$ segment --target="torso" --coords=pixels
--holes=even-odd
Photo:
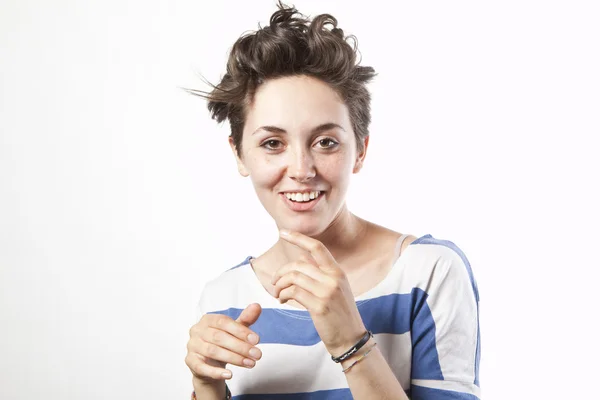
[[[401,233],[395,232],[377,225],[370,223],[370,234],[364,240],[369,242],[364,244],[365,250],[356,252],[345,259],[342,267],[345,272],[355,298],[372,289],[386,277],[400,255],[417,237],[410,235],[404,240],[401,250],[397,248],[398,240],[402,237]],[[271,283],[272,274],[276,271],[266,266],[273,265],[275,256],[269,250],[261,256],[252,260],[251,265],[259,281],[268,293],[274,296],[274,287]],[[289,300],[286,304],[299,309],[306,310],[302,305],[293,300]]]

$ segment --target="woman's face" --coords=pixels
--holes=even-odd
[[[243,133],[241,159],[237,155],[230,139],[238,164],[238,169],[243,176],[250,176],[259,199],[265,208],[274,219],[279,229],[288,229],[312,236],[320,234],[333,222],[345,205],[345,198],[351,175],[360,169],[368,143],[364,145],[365,151],[357,155],[357,146],[347,107],[333,90],[326,84],[314,78],[303,76],[296,76],[268,80],[260,86],[249,109]]]

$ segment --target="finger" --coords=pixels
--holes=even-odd
[[[287,302],[289,300],[294,300],[306,308],[311,313],[315,312],[319,313],[322,312],[323,304],[318,298],[311,293],[304,289],[300,287],[295,285],[291,285],[280,292],[279,297],[280,302],[283,303]]]
[[[295,285],[301,288],[310,292],[316,296],[320,296],[323,291],[320,282],[319,282],[311,277],[299,271],[295,270],[289,272],[284,275],[276,282],[274,290],[274,295],[277,299],[281,291],[286,288],[292,285]]]
[[[195,351],[212,359],[241,366],[253,366],[253,364],[248,362],[244,362],[245,358],[252,360],[259,360],[262,356],[262,352],[257,348],[247,342],[240,339],[222,330],[211,328],[206,328],[202,334],[201,341],[193,343],[189,351]],[[208,353],[213,352],[218,353],[214,346],[226,350],[223,352],[218,352],[220,358],[211,357]]]
[[[262,311],[260,304],[256,303],[252,303],[245,308],[235,321],[248,327],[252,325],[256,322]]]
[[[235,321],[226,315],[216,314],[210,314],[207,319],[206,326],[199,329],[196,335],[202,337],[202,334],[206,328],[215,328],[226,332],[252,345],[256,345],[260,340],[259,336],[242,322],[238,322],[239,318]],[[243,319],[243,311],[240,315]]]
[[[221,380],[230,379],[232,375],[231,371],[223,368],[214,367],[207,364],[196,354],[188,353],[185,360],[185,363],[195,376],[202,378],[208,378],[216,380]]]
[[[333,268],[337,266],[337,264],[334,258],[326,247],[319,241],[297,232],[293,232],[286,230],[281,230],[280,233],[281,238],[309,252],[320,267],[329,268]]]
[[[286,264],[278,269],[274,274],[271,281],[271,284],[275,285],[278,280],[283,276],[295,270],[301,272],[315,280],[320,281],[326,277],[326,275],[318,267],[311,263],[303,261],[296,261]]]
[[[242,367],[253,368],[257,360],[261,358],[262,354],[259,349],[252,347],[239,353],[235,351],[232,351],[211,342],[201,341],[199,345],[199,349],[195,349],[196,344],[192,349],[197,354],[212,360]]]

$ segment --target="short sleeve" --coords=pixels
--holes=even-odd
[[[411,338],[413,347],[410,396],[412,400],[476,400],[480,399],[479,378],[480,342],[479,319],[479,292],[469,263],[462,251],[454,246],[446,246],[436,245],[440,253],[432,269],[427,285],[413,291],[413,305],[411,323]]]

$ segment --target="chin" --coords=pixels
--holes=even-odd
[[[286,229],[291,231],[300,233],[307,236],[312,237],[318,236],[320,234],[325,230],[325,227],[320,224],[319,221],[309,222],[304,222],[300,220],[293,222],[287,221],[282,223],[278,225],[281,229]]]

